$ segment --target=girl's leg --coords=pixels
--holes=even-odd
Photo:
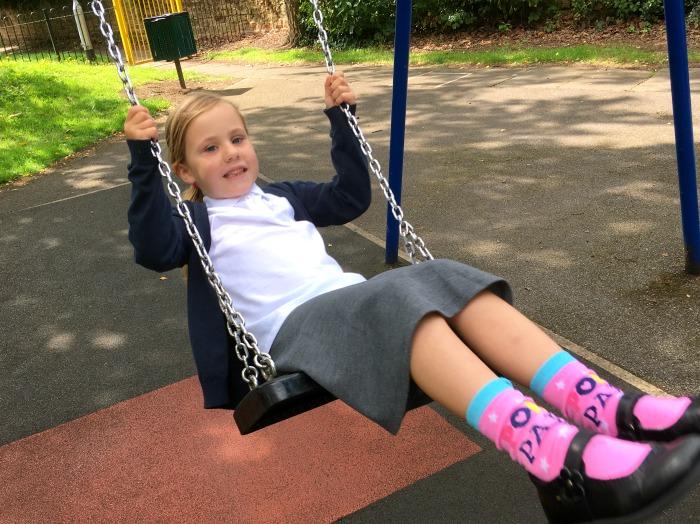
[[[686,397],[656,397],[627,394],[603,380],[593,371],[567,353],[537,326],[509,304],[487,290],[478,295],[459,313],[449,320],[451,326],[474,352],[494,370],[532,389],[574,421],[596,432],[633,439],[672,440],[687,433],[700,433],[700,400]]]
[[[457,416],[463,417],[469,404],[479,390],[498,377],[473,352],[469,351],[448,325],[444,317],[434,314],[424,318],[415,330],[410,365],[413,379],[426,394]]]
[[[461,340],[442,316],[429,315],[420,322],[414,333],[410,363],[411,377],[423,391],[458,416],[466,417],[468,422],[524,467],[535,479],[545,511],[552,519],[569,522],[612,517],[641,510],[656,502],[661,493],[674,489],[694,474],[700,463],[700,437],[694,437],[674,447],[627,441],[582,430],[549,413],[526,398],[504,378],[499,378]]]
[[[477,295],[460,313],[448,320],[451,326],[474,352],[495,371],[523,385],[529,385],[533,377],[543,364],[554,355],[561,351],[561,347],[547,335],[535,324],[516,309],[496,295],[487,290]]]
[[[466,418],[469,423],[496,444],[498,448],[506,451],[528,471],[542,480],[549,481],[556,477],[563,466],[565,457],[578,428],[547,412],[513,388],[509,381],[497,377],[457,336],[444,318],[438,315],[429,315],[420,322],[414,334],[410,364],[412,378],[425,393],[457,416]],[[647,456],[651,448],[646,445],[618,441],[624,449],[617,450],[624,459],[622,463],[611,465],[623,472],[636,469]],[[609,460],[602,460],[598,449],[586,462],[600,468],[601,474],[615,476]]]

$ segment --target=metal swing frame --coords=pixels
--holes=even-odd
[[[255,336],[246,329],[244,317],[233,307],[231,298],[216,272],[178,186],[173,180],[171,167],[162,157],[162,150],[157,140],[151,140],[151,152],[158,162],[159,173],[166,181],[167,192],[176,200],[176,208],[194,245],[208,281],[216,293],[220,308],[225,317],[228,331],[234,342],[234,352],[243,365],[242,378],[251,390],[234,409],[234,419],[241,435],[247,434],[335,400],[333,396],[305,374],[300,372],[277,376],[275,365],[270,355],[260,351]],[[404,219],[404,214],[381,170],[381,164],[372,156],[372,150],[348,104],[344,103],[340,106],[368,162],[370,171],[374,174],[391,208],[392,214],[399,224],[399,233],[412,264],[434,259],[421,237],[417,235],[412,225]],[[100,22],[100,30],[107,41],[109,54],[115,64],[130,104],[140,105],[129,77],[120,51],[115,42],[112,28],[106,19],[104,7],[101,0],[92,0],[92,9]],[[323,16],[316,0],[310,0],[314,9],[313,18],[318,30],[318,39],[324,52],[327,74],[334,74],[335,68],[323,23]],[[430,402],[425,395],[409,399],[408,410]],[[260,374],[264,380],[260,383]]]

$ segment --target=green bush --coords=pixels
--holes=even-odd
[[[335,47],[347,47],[377,44],[388,42],[393,38],[395,17],[395,1],[379,0],[320,0],[319,5],[324,17],[324,26],[328,34],[328,41]],[[317,39],[317,29],[313,19],[313,8],[311,2],[302,1],[300,5],[301,28],[303,32],[302,43],[309,44]]]
[[[494,27],[515,26],[529,26],[545,20],[555,14],[558,9],[556,0],[414,0],[414,24],[417,30],[425,32],[436,31],[446,31],[478,26]]]
[[[420,32],[449,32],[476,26],[487,27],[531,25],[546,20],[557,12],[556,0],[413,0],[413,27]],[[327,31],[329,40],[333,46],[347,47],[387,43],[393,40],[396,4],[394,0],[320,0],[319,4],[324,16],[324,25]],[[309,44],[316,40],[317,31],[313,18],[313,9],[310,2],[302,1],[300,5],[300,26],[303,32],[302,43]],[[615,0],[619,1],[644,1],[642,0]]]
[[[424,33],[444,33],[471,28],[490,28],[506,31],[513,27],[545,24],[545,30],[551,30],[553,20],[558,11],[558,0],[413,0],[413,26],[416,31]],[[319,0],[331,45],[339,47],[350,47],[389,43],[393,40],[395,0]],[[571,0],[571,11],[575,19],[583,24],[601,27],[612,21],[642,21],[645,25],[663,20],[663,0]],[[311,2],[302,0],[300,7],[301,26],[303,31],[302,43],[311,45],[316,39],[317,31],[313,20]],[[700,25],[700,0],[684,0],[689,23]]]
[[[575,19],[585,24],[593,23],[600,25],[613,20],[639,20],[643,22],[652,23],[663,20],[664,14],[663,0],[571,0],[571,9]],[[687,15],[691,14],[700,2],[696,0],[685,0],[685,11]]]
[[[447,32],[465,28],[474,25],[477,21],[474,3],[461,0],[414,0],[413,5],[413,24],[419,32]]]

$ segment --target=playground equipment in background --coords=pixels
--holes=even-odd
[[[144,24],[147,34],[151,52],[154,61],[174,61],[181,89],[186,89],[182,70],[179,59],[196,54],[196,45],[188,12],[178,12],[144,19]]]
[[[151,61],[152,57],[151,50],[148,39],[144,19],[161,16],[167,14],[183,12],[182,0],[113,0],[117,22],[125,56],[130,65]]]

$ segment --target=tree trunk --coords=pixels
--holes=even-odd
[[[301,37],[299,5],[300,0],[285,0],[285,6],[289,30],[286,45],[290,47],[294,47],[298,44]]]

